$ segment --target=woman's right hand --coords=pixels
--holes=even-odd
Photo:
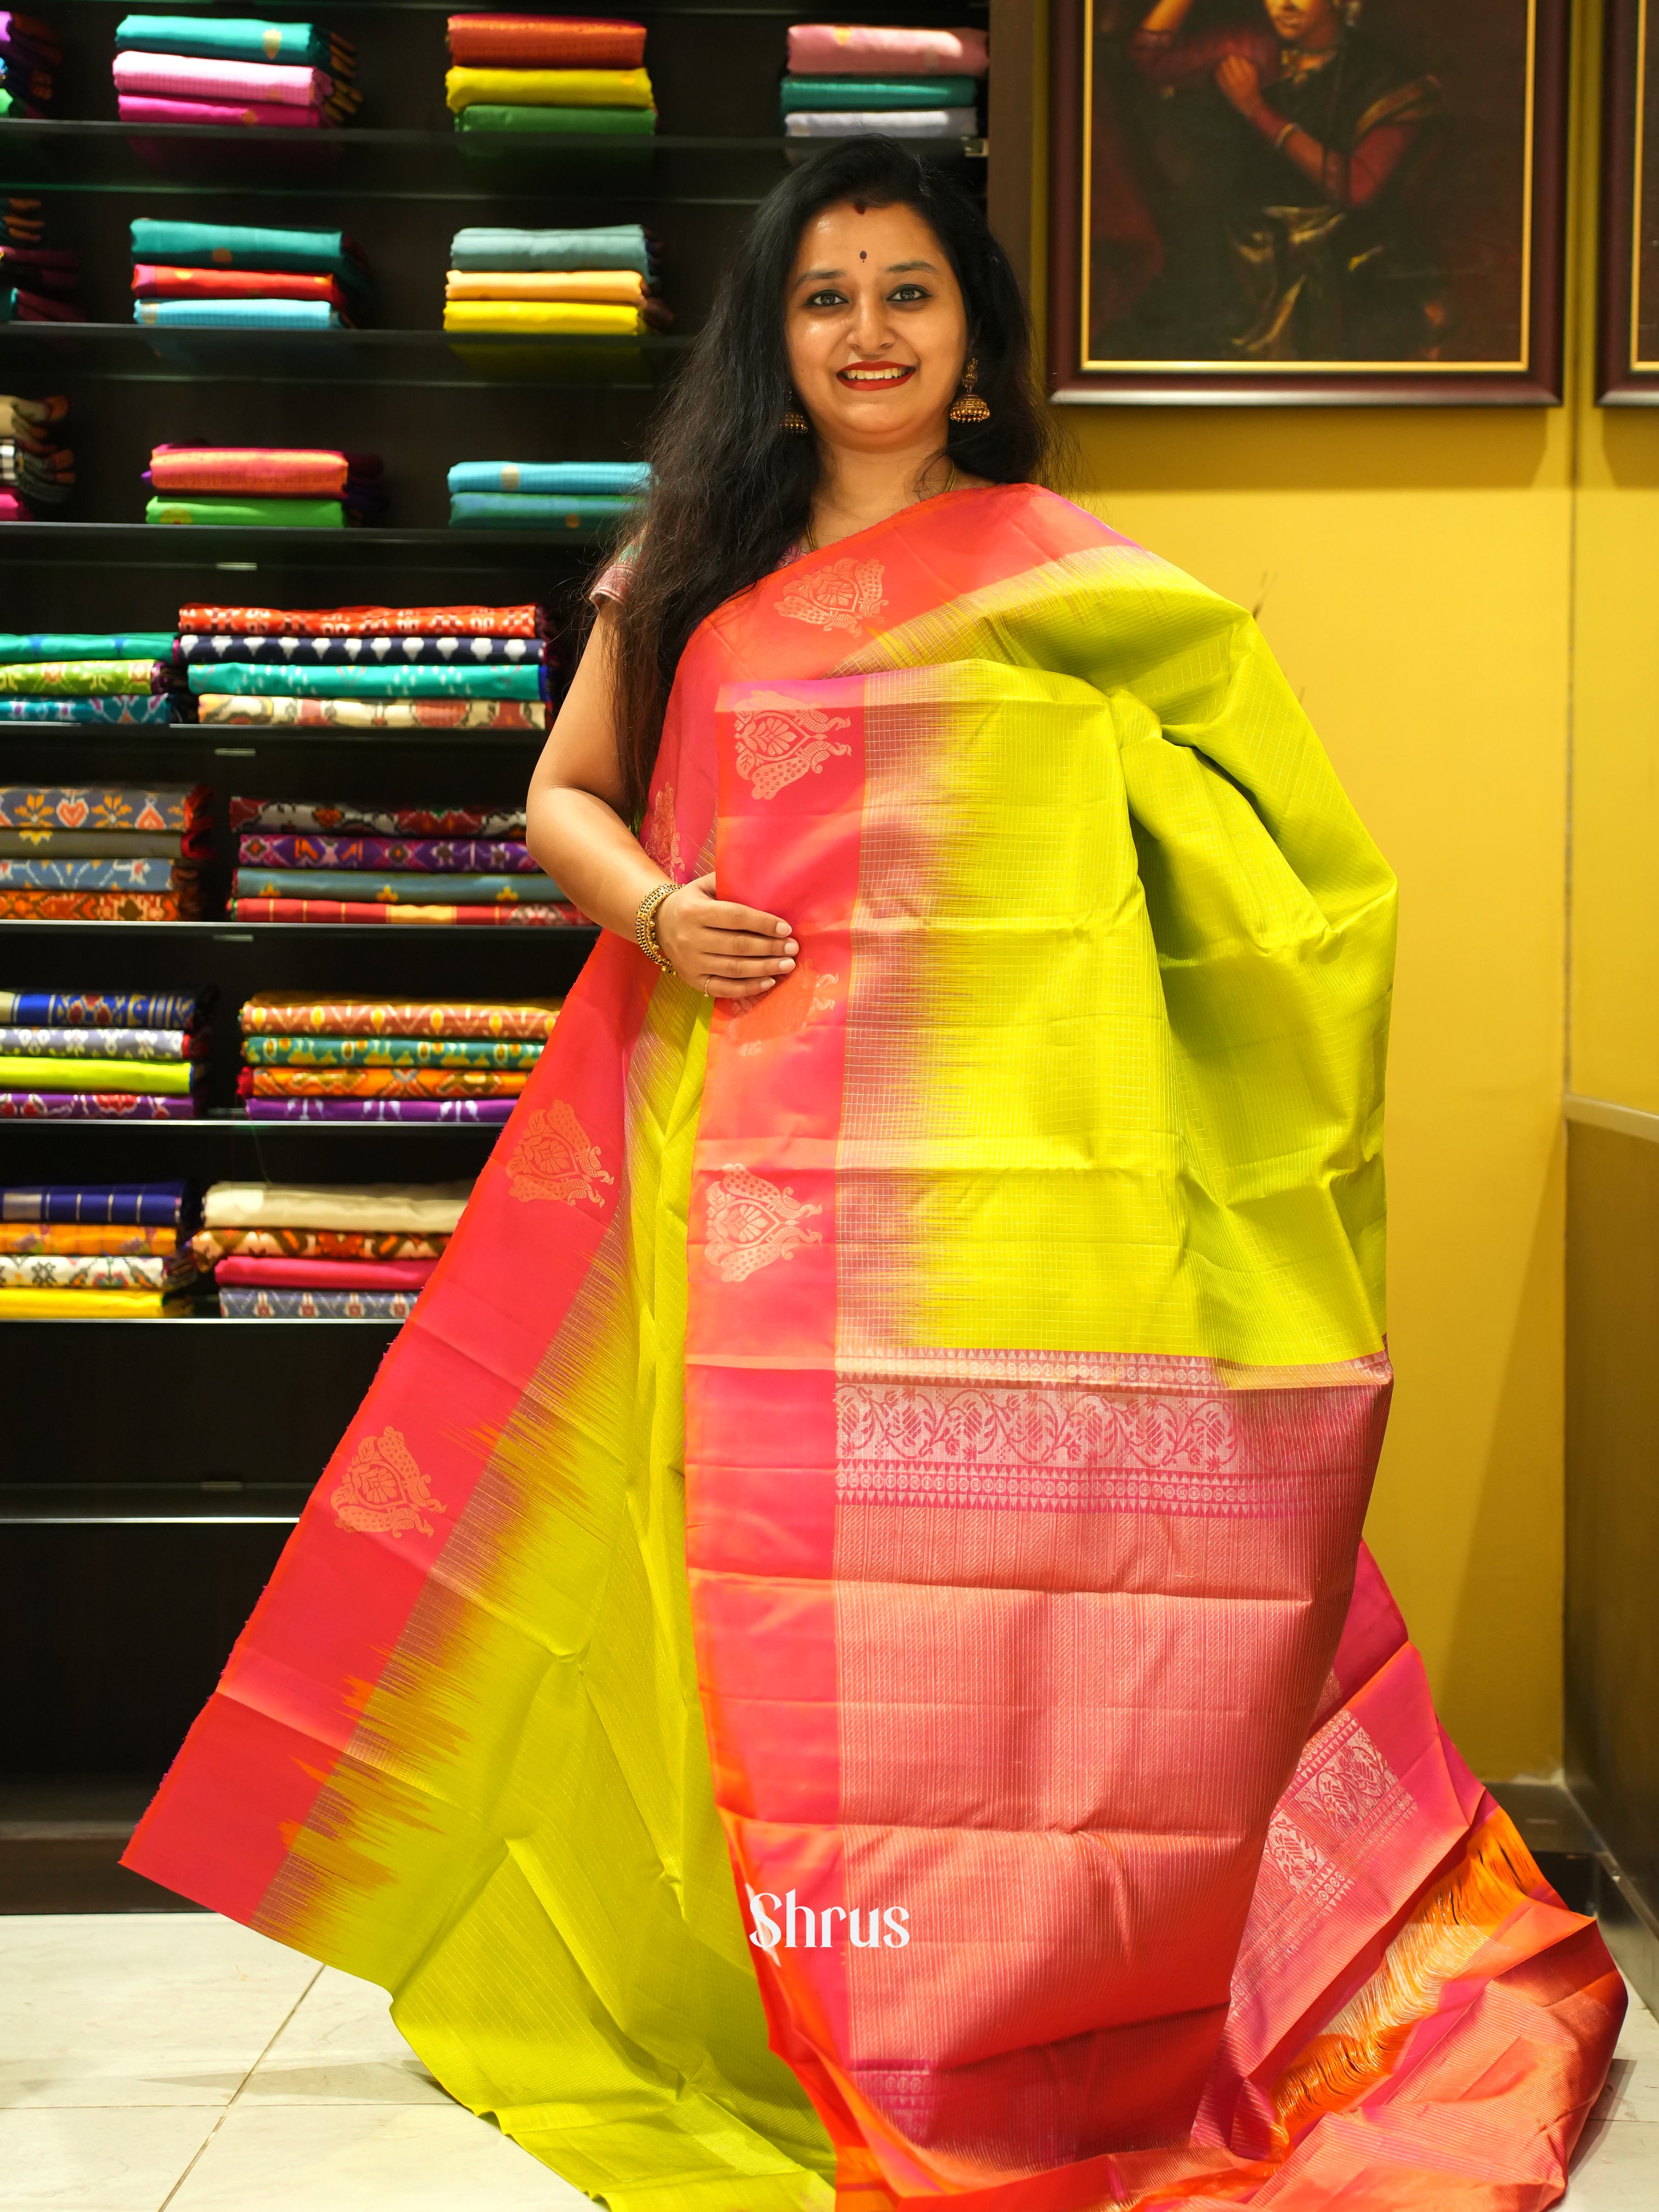
[[[787,922],[772,915],[716,897],[712,872],[689,883],[661,902],[655,913],[657,942],[678,976],[697,991],[718,999],[745,999],[772,989],[779,978],[793,971],[799,948]]]

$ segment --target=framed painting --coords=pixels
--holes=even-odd
[[[1603,83],[1601,234],[1597,392],[1601,404],[1659,404],[1659,8],[1655,0],[1608,0]]]
[[[1051,92],[1050,385],[1059,401],[1145,404],[1559,404],[1562,374],[1569,0],[1054,0]]]

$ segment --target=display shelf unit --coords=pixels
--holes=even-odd
[[[66,52],[56,118],[0,125],[9,189],[43,197],[52,239],[79,252],[85,325],[0,326],[0,390],[68,395],[77,494],[61,520],[0,529],[0,624],[13,629],[167,629],[182,604],[544,603],[566,641],[600,546],[579,533],[448,530],[445,476],[455,460],[627,458],[696,332],[753,208],[786,172],[775,90],[794,7],[670,0],[641,9],[660,120],[654,141],[568,141],[477,159],[444,111],[446,0],[319,0],[311,11],[357,44],[362,120],[335,133],[138,129],[118,123],[109,64],[124,0],[58,0],[51,12]],[[158,1776],[210,1686],[301,1506],[398,1331],[389,1322],[235,1321],[201,1311],[158,1322],[15,1322],[0,1330],[8,1449],[0,1468],[0,1662],[12,1694],[3,1771]],[[595,938],[591,929],[287,926],[210,919],[177,925],[0,923],[0,977],[10,988],[216,988],[205,1112],[189,1122],[0,1121],[4,1183],[153,1180],[449,1181],[477,1174],[498,1132],[471,1124],[269,1122],[237,1109],[238,1006],[253,990],[286,988],[410,997],[555,995],[573,983]],[[0,724],[0,782],[204,781],[217,826],[209,891],[228,886],[230,795],[520,803],[539,741],[532,733]],[[313,334],[153,330],[132,322],[127,225],[140,216],[347,230],[374,279],[362,329]],[[448,239],[463,223],[580,224],[638,220],[659,237],[673,330],[633,344],[441,331]],[[374,450],[386,459],[386,525],[334,532],[147,527],[140,477],[153,445],[185,439]],[[861,20],[983,24],[986,0],[867,0]],[[982,139],[928,146],[978,189],[988,169]]]

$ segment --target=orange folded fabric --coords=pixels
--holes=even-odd
[[[642,64],[647,32],[641,24],[623,21],[555,16],[483,14],[449,17],[448,23],[450,53],[454,63],[464,65],[516,65],[561,67],[633,68]]]
[[[504,271],[450,270],[447,274],[446,297],[450,300],[526,300],[623,305],[645,310],[649,307],[643,279],[636,271],[624,270]]]
[[[337,495],[345,489],[349,470],[346,456],[337,451],[178,447],[155,450],[151,458],[150,474],[155,491],[161,493],[242,492],[294,495]]]
[[[243,1070],[238,1082],[242,1095],[262,1097],[518,1097],[528,1081],[529,1074],[482,1068],[371,1067],[368,1068],[260,1067]]]

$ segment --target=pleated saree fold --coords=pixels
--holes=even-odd
[[[682,657],[643,836],[662,866],[787,916],[803,947],[795,974],[761,1000],[714,1008],[607,938],[574,990],[483,1177],[128,1856],[139,1871],[390,1989],[400,2027],[450,2090],[617,2212],[884,2207],[945,2196],[1009,2212],[1271,2201],[1277,2208],[1547,2205],[1607,2067],[1624,1994],[1592,1923],[1565,1910],[1437,1726],[1415,1652],[1358,1539],[1387,1412],[1381,1123],[1395,887],[1249,619],[1061,500],[1019,487],[948,495],[781,571],[709,618]]]

